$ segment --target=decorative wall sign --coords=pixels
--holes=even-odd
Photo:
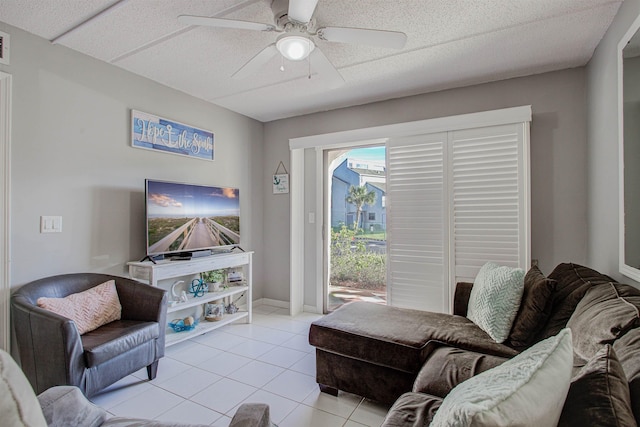
[[[132,147],[162,151],[170,153],[214,161],[214,134],[209,131],[196,128],[182,123],[161,118],[157,116],[135,110],[131,110],[131,129]]]
[[[289,176],[288,172],[284,166],[281,160],[273,176],[273,194],[285,194],[289,193]],[[285,173],[279,173],[281,166]]]

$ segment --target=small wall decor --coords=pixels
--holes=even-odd
[[[159,151],[207,160],[214,160],[214,134],[210,131],[200,129],[153,115],[135,110],[131,110],[131,138],[133,147]]]
[[[278,166],[273,177],[273,194],[285,194],[289,193],[289,175],[282,161],[280,161]],[[283,169],[284,173],[280,173],[281,168]]]

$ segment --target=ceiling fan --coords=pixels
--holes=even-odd
[[[318,0],[265,0],[270,6],[274,14],[275,25],[254,22],[202,16],[182,15],[177,18],[181,24],[281,33],[275,41],[257,54],[230,77],[237,79],[242,79],[256,73],[279,53],[285,58],[292,61],[301,61],[308,58],[310,66],[318,73],[324,75],[337,84],[345,83],[342,76],[315,43],[314,38],[331,42],[349,43],[399,49],[403,48],[406,42],[407,36],[401,32],[370,29],[339,27],[324,27],[315,29],[315,20],[313,16]]]

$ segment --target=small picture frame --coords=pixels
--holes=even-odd
[[[273,194],[285,194],[289,193],[289,174],[273,174]]]

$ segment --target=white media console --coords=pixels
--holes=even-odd
[[[240,319],[246,319],[247,324],[252,322],[252,252],[231,252],[186,260],[173,261],[169,260],[134,262],[127,263],[130,277],[147,283],[152,286],[159,286],[169,291],[169,301],[172,301],[171,290],[172,282],[166,279],[177,279],[184,280],[185,289],[189,290],[189,285],[193,279],[198,277],[199,273],[213,270],[224,269],[230,272],[241,272],[242,281],[225,283],[226,287],[216,292],[206,292],[203,296],[197,297],[187,292],[189,301],[176,303],[167,307],[167,322],[172,321],[172,313],[176,313],[176,317],[182,317],[195,314],[200,320],[194,330],[177,332],[167,326],[166,341],[166,347],[196,336],[200,335]],[[223,300],[227,304],[233,301],[234,296],[240,296],[243,292],[246,300],[245,309],[232,314],[225,314],[221,320],[211,322],[204,319],[204,304],[218,300]]]

